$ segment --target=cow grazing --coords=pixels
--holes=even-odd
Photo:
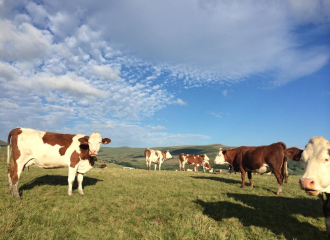
[[[206,154],[198,155],[187,154],[181,153],[179,156],[179,169],[185,171],[185,166],[186,164],[190,165],[194,165],[194,171],[198,171],[198,167],[203,165],[203,163],[207,164],[209,159],[208,156]],[[204,170],[204,167],[203,168]]]
[[[213,169],[209,163],[209,161],[208,160],[204,160],[202,163],[203,171],[206,172],[208,170],[211,174],[213,171]]]
[[[159,166],[159,170],[161,170],[161,164],[167,159],[171,159],[172,157],[172,156],[168,150],[164,152],[158,151],[160,150],[155,150],[147,148],[146,150],[145,148],[144,154],[146,159],[146,163],[145,161],[148,170],[150,170],[152,162],[154,165],[156,171],[157,167],[157,163]]]
[[[328,238],[330,240],[330,145],[329,141],[322,137],[312,137],[309,141],[304,150],[299,149],[295,147],[292,147],[285,150],[285,156],[290,159],[297,161],[302,161],[305,166],[305,171],[303,175],[299,180],[300,187],[309,195],[318,195],[321,201],[322,205],[323,212],[325,219]]]
[[[278,142],[268,146],[250,147],[246,147],[244,146],[229,150],[220,150],[218,154],[215,159],[214,164],[229,164],[235,172],[241,172],[242,183],[241,188],[245,187],[245,173],[247,172],[251,187],[253,187],[252,176],[252,172],[263,173],[273,171],[278,183],[278,189],[277,193],[278,195],[282,193],[282,186],[284,178],[286,183],[288,178],[286,157],[284,155],[284,150],[286,149],[286,145],[282,142]]]
[[[100,134],[94,131],[90,136],[81,135],[63,134],[40,131],[24,128],[16,128],[11,131],[8,136],[7,149],[7,162],[9,185],[9,189],[11,193],[16,199],[20,199],[18,191],[18,182],[23,169],[33,165],[44,168],[56,168],[68,166],[68,195],[72,196],[72,185],[74,181],[77,172],[78,190],[78,194],[85,195],[82,188],[83,174],[92,168],[93,168],[101,143],[107,144],[112,141],[108,138],[102,138]],[[13,165],[10,164],[10,141],[12,147]]]

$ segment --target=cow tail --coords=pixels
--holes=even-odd
[[[8,173],[10,173],[10,169],[11,167],[10,160],[11,151],[10,142],[12,137],[13,131],[13,130],[9,133],[7,141],[7,169]]]

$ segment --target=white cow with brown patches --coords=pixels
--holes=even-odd
[[[302,161],[305,166],[305,171],[299,182],[301,189],[305,190],[306,194],[318,196],[321,200],[323,212],[325,217],[328,239],[330,239],[330,144],[328,140],[322,137],[312,137],[309,141],[304,150],[299,149],[295,147],[292,147],[285,150],[284,153],[286,157],[295,161]],[[324,199],[323,192],[325,195],[326,199]]]
[[[76,135],[70,134],[63,134],[40,131],[24,128],[16,128],[11,131],[8,136],[7,157],[7,162],[9,185],[9,189],[11,193],[16,199],[20,199],[18,191],[18,182],[21,174],[24,168],[33,165],[44,168],[53,168],[68,167],[68,195],[72,196],[72,185],[77,173],[78,189],[78,194],[85,195],[82,188],[83,174],[92,168],[101,145],[100,143],[107,144],[112,141],[108,138],[102,138],[100,134],[94,131],[89,137],[81,134]],[[10,164],[10,142],[12,147],[13,165]]]
[[[167,159],[171,159],[172,157],[172,156],[168,150],[164,152],[158,151],[160,150],[155,150],[147,148],[146,150],[145,148],[144,154],[146,159],[146,163],[145,161],[148,170],[152,169],[151,168],[151,164],[153,163],[156,171],[157,168],[157,164],[159,164],[159,170],[161,170],[161,164]]]

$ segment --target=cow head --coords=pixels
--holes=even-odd
[[[172,156],[169,151],[168,149],[165,153],[165,158],[167,159],[171,159],[172,157]]]
[[[223,165],[221,164],[226,164],[227,162],[226,163],[224,155],[226,154],[226,150],[222,150],[220,147],[218,154],[215,159],[214,162],[214,164],[219,164]]]
[[[323,192],[330,193],[330,146],[329,142],[325,139],[321,137],[313,137],[305,147],[304,151],[295,149],[296,155],[290,156],[288,154],[289,150],[285,154],[288,158],[293,159],[301,159],[305,164],[305,172],[299,181],[300,186],[307,194],[312,195],[317,195]]]
[[[88,145],[89,149],[89,155],[93,157],[95,157],[98,153],[101,146],[101,143],[106,144],[110,143],[112,141],[108,138],[102,138],[100,133],[96,132],[93,132],[89,137],[87,136],[84,137],[79,139],[80,143],[83,145]]]

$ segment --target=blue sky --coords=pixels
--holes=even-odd
[[[312,136],[323,136],[330,140],[330,1],[322,0],[239,1],[219,0],[118,1],[94,0],[52,1],[0,0],[0,120],[0,139],[6,140],[10,130],[19,126],[54,132],[89,134],[93,131],[98,131],[104,136],[112,139],[111,146],[146,147],[209,144],[219,143],[234,146],[249,146],[266,145],[279,141],[302,148]]]

